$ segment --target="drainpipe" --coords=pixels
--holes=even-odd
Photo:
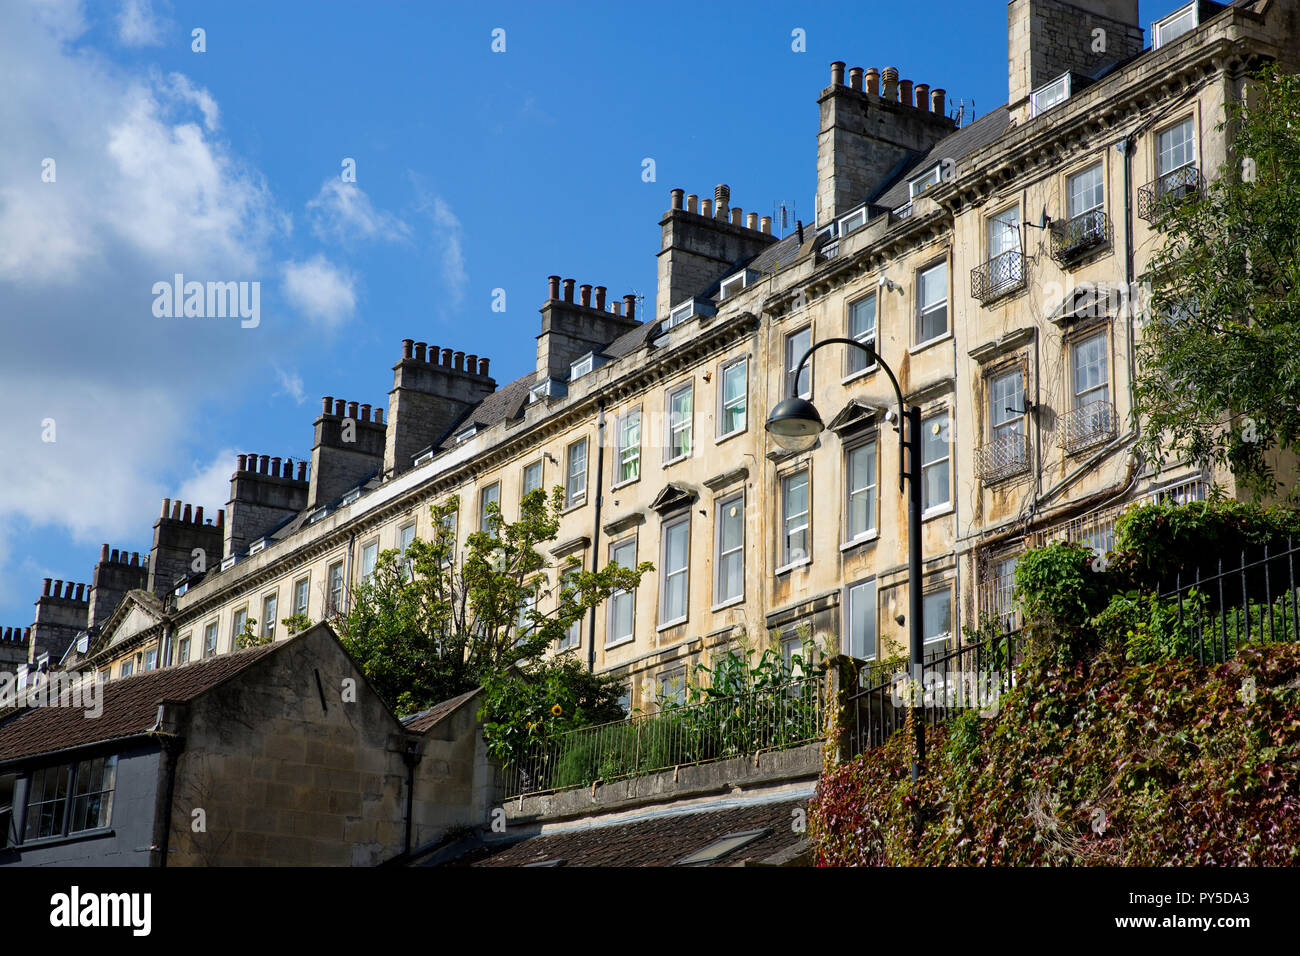
[[[342,606],[342,610],[347,610],[350,606],[350,598],[352,578],[353,560],[353,555],[356,537],[356,533],[352,532],[349,536],[349,541],[347,550],[344,581],[344,588]]]
[[[596,485],[595,493],[592,541],[591,569],[593,573],[599,570],[600,552],[599,543],[603,482],[603,463],[605,440],[605,407],[603,401],[599,404],[598,422]],[[596,608],[592,608],[590,612],[588,662],[589,672],[595,673]]]
[[[413,795],[415,767],[420,762],[421,756],[416,743],[408,740],[403,753],[403,759],[407,767],[407,778],[405,820],[405,831],[403,857],[409,857],[412,846],[413,808]]]

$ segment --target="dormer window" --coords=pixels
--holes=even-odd
[[[219,570],[224,571],[229,569],[235,565],[237,559],[236,555],[231,555],[222,560]]]
[[[708,299],[692,297],[672,308],[667,318],[661,321],[659,330],[661,334],[676,326],[681,324],[698,315],[713,316],[716,311],[712,302]]]
[[[358,500],[361,495],[361,488],[356,488],[346,493],[341,502],[341,505],[348,505]]]
[[[262,538],[250,545],[248,552],[249,556],[258,553],[266,548],[267,544],[266,538]]]
[[[1164,45],[1173,41],[1196,28],[1199,24],[1199,2],[1192,2],[1161,19],[1154,22],[1152,28],[1153,48],[1158,49]]]
[[[562,397],[568,392],[565,383],[552,379],[546,379],[531,387],[529,393],[529,405],[544,398],[553,397]]]
[[[747,272],[742,272],[723,281],[720,290],[719,299],[725,299],[731,297],[743,290],[746,286],[747,276]]]
[[[1031,112],[1033,116],[1039,115],[1069,98],[1071,94],[1071,75],[1067,72],[1051,82],[1036,90],[1031,95]]]
[[[478,428],[477,424],[472,424],[467,427],[454,434],[454,439],[456,443],[461,443],[474,436],[477,432]]]
[[[936,165],[920,176],[909,182],[909,198],[914,199],[940,182],[940,167]]]
[[[867,221],[867,214],[866,207],[863,206],[838,220],[838,232],[840,236],[845,236],[864,226]],[[937,167],[935,171],[937,173]]]
[[[417,455],[413,460],[413,467],[421,465],[432,460],[434,451],[430,450]],[[309,520],[315,520],[314,518]]]
[[[585,375],[607,363],[608,357],[592,351],[571,364],[570,381]]]
[[[324,517],[328,513],[328,509],[325,507],[321,507],[309,515],[307,519],[307,523],[310,524],[314,523]]]

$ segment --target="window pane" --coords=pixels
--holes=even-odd
[[[611,596],[610,633],[607,638],[607,643],[632,637],[634,626],[633,612],[634,604],[633,593],[626,591],[617,591]],[[628,569],[635,568],[635,540],[630,540],[614,547],[611,551],[611,562]]]
[[[918,341],[927,341],[947,333],[947,270],[946,263],[941,263],[936,266],[920,274],[919,291],[920,315]]]
[[[669,401],[669,461],[674,460],[691,455],[692,446],[693,416],[693,386],[688,386],[671,394]]]
[[[1073,218],[1095,209],[1101,208],[1104,204],[1104,187],[1102,175],[1102,166],[1100,163],[1070,178],[1068,185],[1068,217]]]
[[[875,582],[867,582],[850,587],[848,594],[848,631],[845,651],[849,656],[860,659],[874,659],[876,651],[876,587]]]
[[[740,597],[743,593],[744,545],[743,525],[744,519],[743,498],[738,496],[721,503],[718,507],[716,531],[718,552],[716,558],[718,564],[715,599],[716,603]]]
[[[1021,370],[1016,370],[996,377],[990,382],[989,397],[990,425],[994,439],[1013,432],[1023,433],[1023,414],[1019,411],[1023,397],[1023,382]]]
[[[526,494],[530,492],[541,488],[542,478],[542,464],[540,461],[527,466],[524,472],[523,493]]]
[[[923,491],[924,506],[927,510],[950,502],[949,447],[948,416],[944,414],[924,421],[922,425],[922,463],[924,476]]]
[[[874,346],[876,327],[876,316],[877,296],[870,295],[851,304],[849,310],[849,337],[866,345]],[[859,349],[848,347],[848,373],[852,374],[868,367],[869,361],[867,355]]]
[[[664,618],[666,622],[686,617],[686,606],[688,567],[689,524],[686,519],[667,526],[664,530],[664,565],[665,571]]]
[[[1019,207],[1014,206],[988,219],[988,243],[990,259],[1006,252],[1017,250],[1020,246]]]
[[[799,361],[811,346],[811,328],[808,327],[787,337],[786,344],[786,395],[788,395],[793,379],[794,373]],[[811,359],[800,375],[795,394],[806,398],[810,396],[811,380]]]
[[[1105,336],[1101,334],[1077,343],[1073,351],[1073,367],[1076,408],[1094,401],[1108,401],[1108,391],[1105,387],[1108,383],[1108,368],[1106,359]]]
[[[951,593],[948,589],[923,595],[923,632],[926,643],[946,638],[952,631],[951,614]]]
[[[783,549],[783,564],[787,564],[805,559],[808,555],[808,474],[806,470],[783,479],[784,538]]]
[[[746,428],[746,384],[747,362],[741,361],[728,366],[723,373],[722,406],[722,429],[721,434],[726,435]]]
[[[1157,169],[1161,176],[1193,163],[1193,147],[1192,120],[1189,118],[1157,135]]]
[[[848,465],[848,483],[849,499],[848,503],[849,535],[850,540],[875,529],[876,471],[876,443],[872,442],[850,450]]]
[[[569,447],[568,454],[567,481],[566,485],[567,491],[566,503],[570,506],[585,502],[586,477],[587,441],[583,440]]]

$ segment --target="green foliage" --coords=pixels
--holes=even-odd
[[[312,627],[312,622],[308,616],[304,614],[295,614],[282,619],[281,623],[286,629],[288,634],[294,634]]]
[[[1300,644],[1245,649],[1231,661],[1209,670],[1186,660],[1163,660],[1135,666],[1101,655],[1086,669],[1040,659],[1026,665],[993,719],[981,719],[969,713],[930,732],[927,771],[916,786],[910,781],[911,739],[904,731],[862,757],[828,769],[819,783],[808,827],[820,865],[987,865],[1268,866],[1300,863],[1300,699]]]
[[[1185,458],[1228,466],[1243,485],[1257,495],[1273,493],[1279,485],[1268,456],[1272,449],[1300,450],[1300,215],[1300,78],[1266,65],[1251,78],[1249,104],[1230,103],[1219,129],[1232,131],[1234,154],[1198,202],[1164,203],[1158,223],[1167,239],[1151,260],[1153,321],[1146,322],[1138,347],[1135,415],[1145,422],[1139,446],[1151,462]],[[1293,474],[1285,489],[1293,499],[1299,487]]]
[[[458,551],[453,530],[459,503],[454,497],[429,508],[435,533],[432,540],[413,539],[404,556],[393,550],[382,552],[368,581],[358,584],[347,612],[335,620],[339,637],[381,695],[400,713],[417,711],[492,681],[537,679],[531,667],[585,614],[605,601],[615,590],[635,588],[652,565],[646,562],[631,570],[612,563],[595,572],[582,568],[575,557],[555,565],[538,548],[557,536],[564,491],[556,487],[549,498],[539,489],[522,497],[518,522],[504,522],[497,504],[490,504],[485,529],[468,534],[465,548]],[[492,722],[499,725],[509,717],[505,711]],[[529,691],[522,687],[517,690],[522,700]]]
[[[250,618],[246,618],[243,628],[235,638],[235,648],[240,649],[265,645],[273,642],[273,637],[259,635],[256,630],[257,620]]]
[[[1017,563],[1014,578],[1014,593],[1024,612],[1025,629],[1031,652],[1047,654],[1063,664],[1085,658],[1094,648],[1094,636],[1088,626],[1091,620],[1105,605],[1105,575],[1094,570],[1095,554],[1088,546],[1067,542],[1056,542],[1026,553]]]

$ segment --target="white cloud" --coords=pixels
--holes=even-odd
[[[287,371],[278,366],[274,369],[280,387],[275,395],[288,395],[299,405],[305,404],[306,398],[303,381],[300,375],[294,372]]]
[[[162,25],[155,16],[150,4],[149,0],[125,0],[117,18],[118,40],[126,46],[144,46],[159,45],[163,42]]]
[[[460,222],[446,202],[441,197],[433,196],[429,209],[435,228],[435,241],[439,248],[442,275],[453,305],[458,305],[463,301],[468,280],[462,246],[463,229]]]
[[[224,508],[230,497],[231,477],[235,469],[237,453],[234,449],[224,448],[205,464],[193,462],[192,473],[179,484],[172,498],[183,502],[204,507],[206,516],[215,518],[217,509]]]
[[[327,327],[335,327],[351,316],[356,307],[355,277],[347,271],[329,262],[323,255],[318,254],[303,262],[294,261],[286,262],[282,268],[285,298],[310,319]]]
[[[409,239],[411,235],[410,227],[398,217],[375,208],[368,195],[357,184],[347,183],[338,178],[330,178],[323,183],[318,194],[306,206],[313,233],[322,240],[344,241],[354,239],[397,241]]]

